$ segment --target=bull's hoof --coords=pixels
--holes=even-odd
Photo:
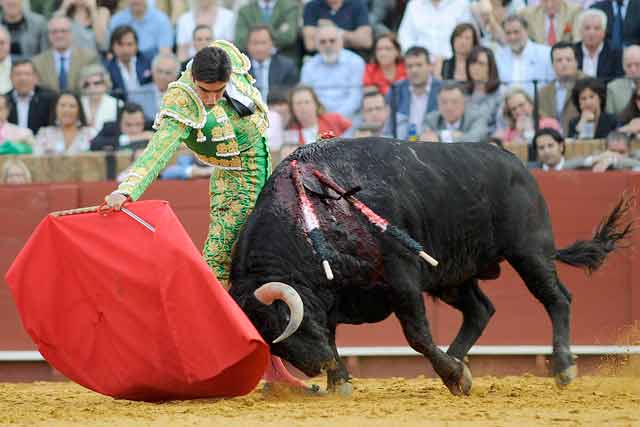
[[[351,383],[349,382],[344,382],[336,387],[335,390],[340,396],[346,397],[351,395],[353,391],[353,387]]]
[[[466,395],[470,395],[471,390],[473,381],[472,375],[469,369],[465,363],[459,362],[463,365],[463,370],[462,374],[457,382],[448,383],[446,384],[452,394],[459,396]]]
[[[555,380],[558,387],[562,388],[566,386],[572,382],[577,376],[578,370],[577,365],[573,364],[567,368],[562,371],[555,374]]]

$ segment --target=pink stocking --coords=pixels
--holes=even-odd
[[[305,383],[288,372],[281,359],[277,356],[271,355],[271,358],[268,364],[264,377],[265,381],[269,383],[285,383],[292,386],[299,387],[306,387]]]

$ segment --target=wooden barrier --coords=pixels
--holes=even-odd
[[[603,152],[606,147],[606,141],[603,139],[596,139],[592,140],[567,140],[565,147],[565,153],[564,155],[566,159],[572,159],[578,157],[585,157],[597,153]],[[508,143],[504,144],[504,148],[512,152],[525,163],[528,161],[528,144],[520,144]],[[634,139],[631,143],[631,151],[640,150],[640,140]]]

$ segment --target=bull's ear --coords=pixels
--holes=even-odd
[[[280,342],[289,337],[299,328],[304,316],[304,308],[302,300],[297,292],[293,287],[281,282],[270,282],[263,285],[254,292],[255,299],[266,305],[271,305],[276,300],[281,300],[286,303],[289,308],[290,314],[290,318],[287,326],[280,336],[273,341],[274,344]]]
[[[328,198],[336,200],[340,199],[340,195],[333,190],[322,185],[315,176],[312,175],[303,171],[301,171],[303,185],[307,191],[321,198]]]

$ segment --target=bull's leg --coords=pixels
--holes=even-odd
[[[334,325],[331,329],[330,341],[334,356],[334,361],[333,365],[328,367],[327,372],[327,391],[338,393],[341,395],[350,395],[352,391],[351,377],[346,367],[339,356],[335,342],[335,333],[336,329]]]
[[[400,260],[396,260],[385,263],[386,276],[389,280],[392,306],[395,314],[401,324],[405,337],[412,348],[426,357],[431,363],[434,369],[452,393],[456,395],[469,394],[472,382],[470,373],[462,361],[448,355],[436,346],[431,335],[423,299],[422,291],[418,286],[419,280],[416,274],[413,278],[408,271],[412,269]]]
[[[577,369],[575,365],[574,358],[570,350],[570,311],[571,295],[564,285],[559,281],[555,267],[551,257],[540,254],[526,254],[528,255],[513,256],[506,258],[521,276],[530,292],[543,304],[552,322],[553,340],[553,371],[558,385],[563,386],[568,384],[577,376]]]
[[[445,302],[461,311],[463,315],[463,323],[457,335],[447,351],[448,354],[460,360],[464,359],[470,349],[481,335],[486,327],[491,317],[495,313],[495,309],[492,303],[479,287],[477,279],[472,279],[460,286],[447,289],[439,296]]]

